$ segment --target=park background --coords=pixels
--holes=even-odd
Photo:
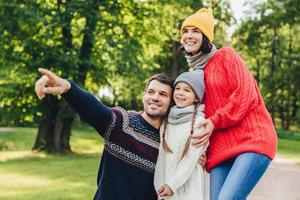
[[[37,70],[40,66],[51,70],[63,77],[73,80],[110,106],[120,106],[132,110],[142,110],[141,99],[146,80],[154,73],[163,72],[173,77],[188,69],[179,42],[179,29],[181,21],[204,6],[213,8],[215,19],[215,38],[214,43],[217,47],[230,46],[236,49],[243,58],[252,72],[260,88],[267,107],[275,124],[279,138],[278,154],[290,159],[300,165],[300,53],[299,32],[300,12],[300,0],[279,0],[243,1],[243,19],[237,19],[231,5],[239,1],[217,0],[202,1],[182,0],[110,0],[106,1],[94,0],[33,0],[29,1],[15,0],[6,1],[0,0],[0,153],[0,199],[12,200],[29,199],[91,199],[96,189],[96,180],[99,161],[103,147],[103,141],[92,128],[83,123],[60,96],[48,96],[44,101],[39,101],[34,92],[34,84],[40,76]]]

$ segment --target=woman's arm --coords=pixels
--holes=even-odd
[[[232,92],[228,99],[226,104],[222,107],[217,110],[214,115],[210,117],[215,129],[232,127],[239,123],[249,111],[257,106],[258,102],[258,95],[256,89],[256,84],[254,79],[241,57],[232,49],[229,49],[227,57],[224,57],[223,62],[224,68],[228,77],[229,86],[232,88]]]

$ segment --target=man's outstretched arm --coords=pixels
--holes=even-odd
[[[112,110],[108,107],[103,104],[99,101],[91,94],[81,88],[71,81],[70,82],[65,79],[61,78],[52,72],[48,70],[44,69],[38,69],[43,75],[36,83],[35,87],[35,91],[39,99],[43,99],[47,94],[52,94],[54,95],[61,94],[64,98],[75,111],[79,114],[82,119],[94,127],[99,133],[104,134],[112,118]]]
[[[94,127],[97,131],[103,135],[106,131],[107,127],[110,123],[112,116],[112,109],[106,106],[97,99],[91,94],[85,90],[82,89],[74,83],[75,82],[70,81],[71,86],[70,90],[63,94],[61,95],[77,113],[78,113],[82,120],[88,123]]]

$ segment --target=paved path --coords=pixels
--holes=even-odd
[[[300,200],[300,166],[295,164],[288,160],[281,157],[276,157],[274,161],[271,164],[269,168],[262,178],[258,185],[254,189],[248,199],[251,200]]]
[[[0,132],[5,132],[12,131],[14,129],[12,128],[0,127]]]
[[[281,157],[276,157],[274,161],[271,164],[267,171],[251,193],[247,200],[300,200],[300,166],[295,164],[291,161],[288,160]],[[208,192],[208,187],[206,191],[206,195]],[[205,199],[209,199],[207,195]],[[207,180],[207,185],[209,184]]]

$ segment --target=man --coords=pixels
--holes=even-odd
[[[116,108],[110,108],[101,103],[92,95],[75,84],[59,77],[50,71],[43,69],[38,69],[43,75],[37,82],[35,88],[36,93],[39,99],[43,99],[46,94],[61,94],[73,109],[80,115],[81,119],[93,126],[104,139],[105,143],[104,149],[101,160],[97,178],[98,188],[93,200],[136,200],[140,199],[147,200],[151,200],[158,199],[153,184],[153,178],[160,140],[159,135],[159,126],[161,125],[162,119],[166,116],[172,100],[173,86],[173,81],[165,75],[159,74],[152,76],[145,88],[143,98],[144,112],[140,114],[133,112],[126,111],[120,107]]]

